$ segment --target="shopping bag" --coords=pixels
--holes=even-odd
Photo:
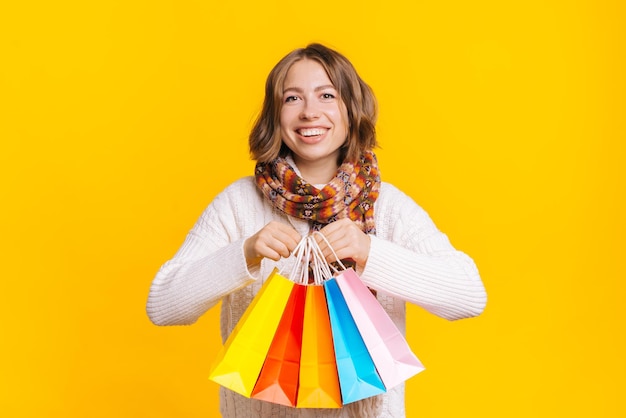
[[[383,393],[387,390],[377,372],[375,365],[361,336],[346,302],[335,279],[323,281],[329,313],[342,398],[343,405]]]
[[[301,353],[299,386],[296,407],[301,408],[340,408],[342,404],[339,381],[335,359],[330,322],[323,286],[319,285],[308,285],[306,289],[306,296],[303,325],[302,349]]]
[[[353,269],[349,268],[340,272],[336,277],[337,282],[370,355],[387,390],[399,384],[425,369],[422,364],[411,350],[403,335],[374,296],[361,280]]]
[[[300,364],[300,356],[302,344],[302,334],[306,293],[307,286],[295,284],[292,291],[269,349],[263,366],[251,396],[253,398],[293,407],[296,406]]]
[[[293,287],[294,283],[278,273],[275,268],[262,287],[248,307],[217,356],[210,371],[209,379],[246,397],[250,397],[260,372]]]

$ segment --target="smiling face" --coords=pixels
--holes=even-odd
[[[283,86],[283,101],[280,114],[280,128],[282,141],[292,152],[294,160],[305,179],[311,183],[326,183],[335,176],[339,163],[340,148],[346,140],[348,132],[347,111],[336,90],[322,66],[314,60],[303,59],[294,63],[287,73]]]

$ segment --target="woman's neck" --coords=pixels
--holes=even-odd
[[[301,175],[301,177],[311,184],[328,184],[337,174],[338,165],[334,163],[330,163],[327,161],[304,161],[294,158],[294,162],[295,162]]]

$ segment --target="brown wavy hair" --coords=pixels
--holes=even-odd
[[[313,43],[304,48],[296,49],[281,59],[271,71],[266,81],[264,102],[260,113],[251,131],[249,138],[249,145],[252,158],[259,162],[268,162],[280,156],[285,157],[290,151],[283,142],[280,133],[280,116],[282,105],[284,81],[290,68],[295,62],[305,59],[313,60],[322,65],[347,110],[349,128],[346,142],[342,145],[341,160],[356,161],[363,151],[370,150],[377,146],[375,126],[377,118],[377,102],[372,90],[360,77],[351,63],[345,56],[331,49],[320,44]]]

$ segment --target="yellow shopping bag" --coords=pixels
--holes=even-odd
[[[277,329],[293,287],[294,283],[278,273],[276,268],[271,274],[246,310],[214,361],[209,377],[213,381],[246,397],[250,397]]]

